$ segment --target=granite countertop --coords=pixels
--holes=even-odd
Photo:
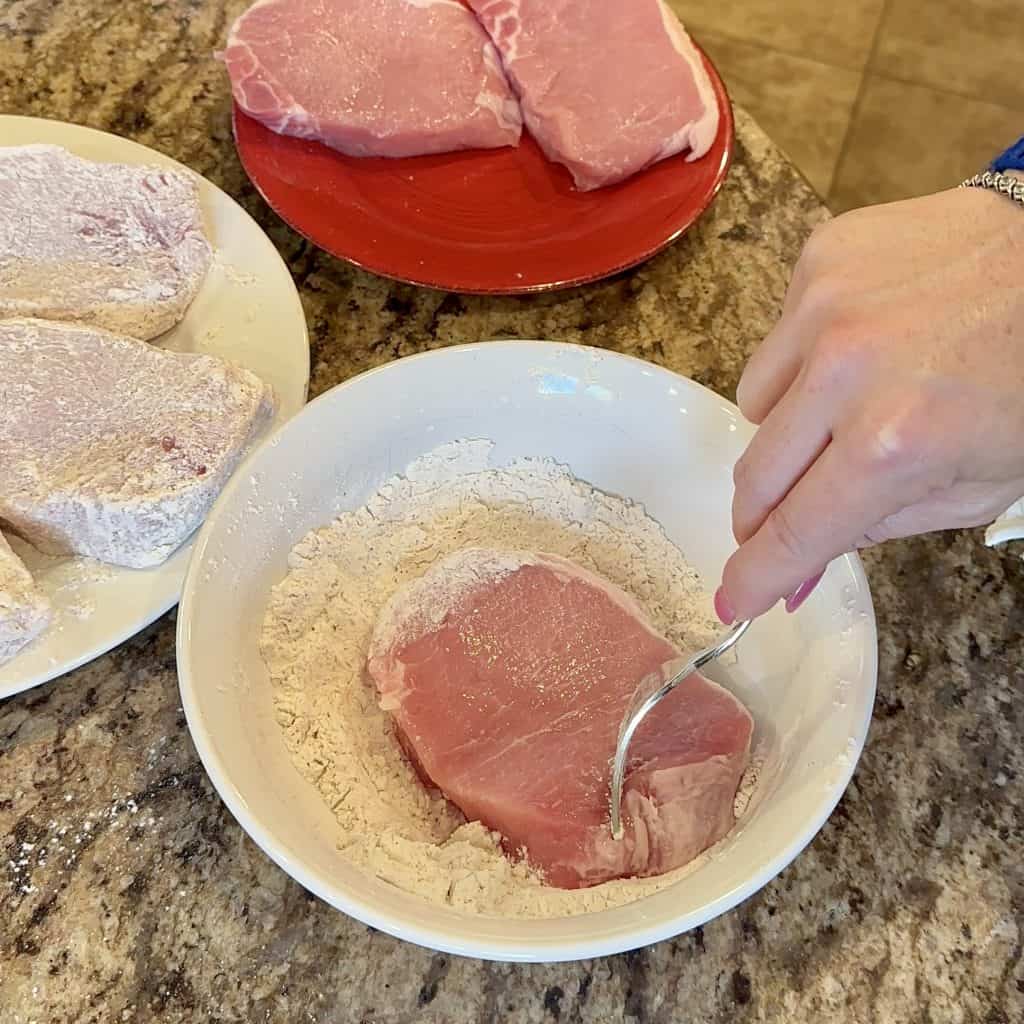
[[[1014,554],[988,551],[973,532],[887,545],[866,558],[879,615],[880,690],[870,740],[847,795],[814,843],[775,881],[736,910],[691,933],[634,954],[571,965],[525,966],[488,964],[433,954],[373,932],[318,902],[274,866],[240,831],[207,782],[186,731],[175,678],[173,614],[84,669],[0,705],[0,1024],[121,1021],[522,1022],[820,1021],[1010,1022],[1024,1020],[1024,763],[1022,689],[1024,567]],[[817,198],[750,119],[739,112],[737,162],[716,206],[684,240],[643,268],[584,290],[519,299],[469,298],[390,284],[320,254],[276,220],[246,182],[231,144],[226,76],[210,56],[245,0],[6,0],[0,7],[0,111],[82,122],[141,141],[185,162],[235,195],[266,229],[294,271],[312,332],[314,394],[368,367],[424,349],[503,336],[583,342],[640,355],[731,395],[745,359],[773,321],[789,270],[809,230],[825,216]]]

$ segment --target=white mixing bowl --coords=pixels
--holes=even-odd
[[[364,873],[346,861],[335,846],[337,824],[316,790],[294,769],[272,711],[270,683],[256,646],[269,590],[285,574],[287,552],[308,530],[328,523],[339,511],[359,507],[385,479],[444,442],[468,438],[491,439],[498,464],[525,455],[552,457],[595,486],[642,502],[713,588],[733,544],[730,530],[731,468],[752,432],[733,405],[703,387],[650,364],[607,352],[545,342],[492,342],[408,358],[355,378],[319,398],[283,427],[231,480],[198,538],[179,613],[178,660],[183,704],[195,744],[216,789],[245,830],[287,873],[331,905],[383,931],[438,950],[500,960],[557,961],[611,954],[677,935],[726,911],[767,883],[795,857],[824,824],[850,779],[868,729],[876,681],[876,636],[870,595],[859,561],[852,556],[835,561],[809,602],[793,617],[778,609],[756,622],[739,646],[738,664],[712,673],[745,700],[756,720],[755,743],[772,753],[752,807],[708,862],[675,885],[631,905],[584,916],[537,922],[487,919],[432,905]]]

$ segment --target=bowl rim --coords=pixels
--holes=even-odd
[[[219,528],[220,514],[257,469],[260,460],[287,432],[303,430],[303,420],[318,417],[321,408],[344,399],[345,393],[368,379],[396,372],[396,368],[428,359],[453,359],[495,350],[543,350],[547,353],[633,363],[646,374],[667,375],[674,386],[709,396],[739,417],[735,404],[711,389],[662,366],[628,354],[571,343],[521,339],[469,343],[418,353],[361,372],[322,393],[260,443],[220,493],[197,536],[183,588],[177,619],[176,654],[181,702],[193,744],[213,787],[239,825],[273,863],[323,902],[368,926],[422,947],[458,956],[502,962],[567,962],[617,954],[676,937],[729,911],[769,883],[793,861],[820,832],[847,789],[863,751],[872,718],[878,675],[877,620],[866,574],[857,553],[848,553],[835,561],[844,563],[863,602],[864,623],[873,642],[865,645],[863,665],[863,711],[851,735],[846,762],[823,789],[813,814],[773,858],[764,862],[741,883],[691,913],[602,932],[600,936],[570,942],[506,937],[499,942],[460,938],[449,929],[424,927],[383,911],[360,892],[340,884],[289,855],[273,834],[248,808],[204,725],[199,694],[202,688],[192,669],[191,621],[193,604],[202,582],[206,552]]]

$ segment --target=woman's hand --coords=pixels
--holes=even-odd
[[[737,389],[740,410],[761,428],[736,467],[732,526],[740,547],[727,564],[716,604],[724,621],[761,614],[783,597],[791,611],[806,597],[829,562],[846,551],[887,539],[990,522],[1024,494],[1024,208],[983,189],[959,189],[923,198],[848,213],[822,226],[809,241],[794,272],[780,321],[751,360]]]

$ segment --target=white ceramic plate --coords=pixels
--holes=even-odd
[[[269,239],[241,207],[211,183],[199,177],[200,194],[208,233],[215,250],[214,265],[183,322],[155,342],[164,348],[213,354],[245,365],[273,387],[278,401],[277,423],[281,423],[305,405],[309,376],[309,350],[304,314],[291,275]],[[192,547],[191,540],[161,566],[142,571],[99,566],[84,559],[48,559],[13,541],[54,603],[54,622],[43,636],[0,669],[0,699],[70,671],[113,648],[158,618],[177,603]],[[28,117],[0,116],[0,145],[58,144],[85,158],[100,161],[185,168],[160,153],[113,135],[71,124]]]
[[[755,747],[769,756],[756,796],[737,829],[705,865],[660,893],[624,907],[579,917],[538,922],[485,919],[427,903],[354,868],[337,850],[338,826],[325,802],[293,766],[273,712],[270,685],[257,645],[270,588],[285,575],[288,550],[311,529],[328,523],[340,510],[356,508],[388,477],[442,443],[469,438],[491,439],[497,464],[525,455],[554,458],[597,487],[641,501],[713,587],[731,549],[732,466],[752,433],[733,405],[700,386],[652,365],[612,353],[542,342],[494,342],[411,357],[349,381],[316,400],[279,432],[226,488],[200,534],[184,590],[178,623],[178,666],[184,708],[194,741],[215,787],[247,832],[284,870],[324,900],[378,929],[439,950],[500,960],[563,960],[611,954],[656,941],[704,923],[749,896],[779,872],[821,828],[849,781],[866,735],[876,685],[876,638],[871,599],[857,558],[838,559],[797,616],[776,609],[756,622],[738,647],[738,664],[712,674],[743,698],[755,717]]]

